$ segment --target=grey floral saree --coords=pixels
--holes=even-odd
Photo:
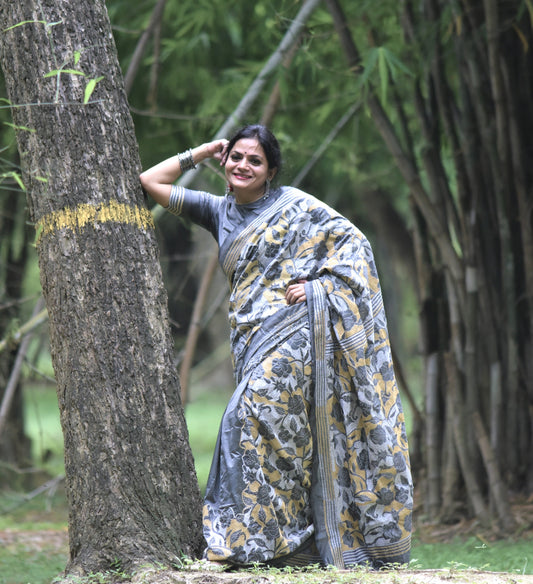
[[[312,196],[285,186],[251,205],[236,205],[231,196],[219,197],[174,186],[169,207],[170,212],[187,215],[211,231],[219,243],[219,259],[231,287],[229,314],[232,352],[237,386],[223,418],[206,491],[203,520],[207,559],[237,564],[269,563],[290,564],[319,563],[343,568],[363,563],[376,567],[409,560],[412,504],[412,486],[403,413],[392,364],[385,313],[372,251],[364,235],[345,218]],[[284,299],[287,285],[305,279],[307,302],[289,306]]]

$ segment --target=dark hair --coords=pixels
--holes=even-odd
[[[278,176],[282,165],[282,160],[280,147],[278,141],[272,132],[266,126],[259,124],[251,124],[243,127],[231,138],[228,145],[227,152],[229,154],[239,140],[253,138],[257,139],[264,151],[267,159],[269,169],[276,168]]]

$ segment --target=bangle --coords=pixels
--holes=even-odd
[[[190,148],[184,152],[177,154],[180,166],[180,169],[182,173],[192,169],[196,169],[197,167],[194,161],[191,148]]]

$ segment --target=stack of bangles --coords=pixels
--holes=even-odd
[[[184,152],[177,154],[180,166],[180,169],[182,173],[192,169],[196,169],[197,167],[193,159],[192,151],[190,148]]]

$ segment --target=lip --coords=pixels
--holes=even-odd
[[[248,180],[252,178],[251,176],[243,175],[234,173],[233,175],[235,179],[242,180]]]

